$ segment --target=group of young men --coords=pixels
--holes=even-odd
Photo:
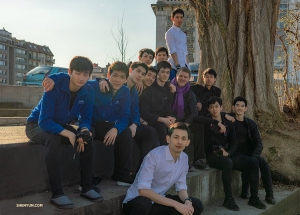
[[[108,79],[89,80],[93,69],[92,63],[87,57],[77,56],[70,61],[68,74],[62,73],[49,76],[43,83],[45,90],[42,98],[27,120],[26,133],[29,139],[45,145],[45,160],[52,192],[51,203],[60,208],[66,209],[74,207],[73,202],[63,193],[59,163],[59,151],[61,144],[73,144],[80,156],[81,196],[92,201],[102,201],[103,197],[99,193],[99,189],[92,183],[93,149],[93,139],[101,140],[107,147],[114,147],[114,171],[112,177],[121,186],[130,186],[123,202],[124,214],[201,214],[204,208],[200,200],[188,196],[186,178],[188,171],[207,168],[204,158],[210,166],[222,170],[222,178],[225,195],[224,206],[232,210],[240,210],[234,201],[231,188],[231,177],[232,168],[241,171],[243,184],[241,197],[249,200],[248,204],[262,209],[266,207],[258,198],[259,167],[261,169],[262,177],[266,192],[266,201],[271,204],[275,204],[269,167],[265,160],[260,156],[262,149],[262,142],[256,123],[245,116],[248,101],[238,96],[233,103],[234,114],[222,114],[221,90],[214,86],[217,76],[216,72],[209,68],[203,72],[204,85],[189,85],[191,73],[188,66],[185,34],[180,29],[185,14],[181,9],[175,9],[172,13],[173,26],[166,34],[167,48],[159,47],[155,53],[150,49],[142,49],[139,54],[139,61],[132,63],[129,68],[124,62],[114,62],[108,69]],[[140,151],[139,166],[137,173],[132,168],[132,154],[133,140],[138,146]],[[164,195],[174,183],[178,196]],[[77,133],[89,132],[92,138],[83,138]],[[78,129],[68,124],[78,118]],[[155,58],[157,62],[156,67],[150,66]],[[248,196],[249,184],[251,196]],[[170,80],[170,74],[175,76]],[[183,152],[185,149],[188,156]]]

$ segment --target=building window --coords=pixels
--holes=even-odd
[[[6,59],[7,55],[5,54],[0,54],[0,58]]]
[[[16,73],[16,76],[19,77],[23,77],[23,74],[21,73]]]
[[[2,44],[0,44],[0,49],[5,50],[6,50],[6,46]]]
[[[26,62],[26,59],[25,58],[17,57],[16,56],[16,61],[21,62]]]
[[[23,85],[22,84],[22,82],[20,81],[16,81],[16,85],[19,86]]]
[[[0,78],[0,83],[7,83],[7,79],[5,78]]]
[[[7,71],[5,70],[0,70],[0,74],[6,75],[7,73]]]
[[[15,64],[15,68],[20,69],[24,69],[25,71],[26,67],[25,65]]]
[[[0,61],[0,65],[5,66],[6,66],[6,62],[4,61]]]
[[[16,52],[20,54],[24,54],[25,56],[26,52],[25,50],[17,49],[16,48]]]

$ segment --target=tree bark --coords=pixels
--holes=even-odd
[[[206,68],[210,67],[215,69],[218,75],[216,85],[222,89],[223,109],[229,111],[231,108],[231,103],[235,97],[240,95],[245,97],[248,101],[248,107],[247,114],[250,118],[254,118],[262,129],[267,130],[272,129],[277,125],[282,125],[282,121],[279,109],[278,100],[274,88],[273,71],[274,49],[276,26],[279,10],[280,0],[190,0],[191,5],[194,7],[198,26],[200,50],[201,48],[200,65],[198,82],[201,82],[202,73]]]

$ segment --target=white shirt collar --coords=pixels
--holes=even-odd
[[[170,160],[175,162],[175,161],[171,153],[168,145],[165,147],[166,159],[168,162]],[[180,160],[181,152],[180,154],[177,160]]]
[[[178,31],[182,30],[181,29],[173,24],[172,27]]]

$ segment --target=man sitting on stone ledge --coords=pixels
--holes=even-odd
[[[123,210],[125,215],[144,215],[148,214],[157,215],[163,214],[164,215],[182,214],[189,215],[197,215],[201,214],[204,208],[200,200],[192,197],[189,197],[187,191],[186,178],[188,171],[188,156],[182,151],[190,144],[190,129],[183,123],[174,123],[171,127],[166,138],[168,145],[155,148],[146,156],[135,178],[134,182],[128,190],[125,198],[123,202]],[[164,195],[174,184],[178,195]]]
[[[61,179],[59,151],[62,144],[71,144],[76,147],[75,142],[79,143],[76,149],[80,157],[82,191],[80,195],[92,201],[98,201],[103,200],[102,196],[92,189],[92,172],[93,150],[91,141],[84,142],[82,138],[76,139],[76,133],[85,130],[89,131],[91,124],[91,118],[94,100],[94,91],[91,86],[86,84],[93,70],[92,62],[87,57],[76,56],[71,60],[68,72],[70,74],[59,78],[59,82],[52,91],[44,93],[40,101],[31,113],[27,120],[25,133],[29,139],[45,146],[45,160],[52,192],[51,203],[57,207],[63,209],[72,209],[74,206],[70,199],[64,194]],[[75,118],[80,113],[79,127],[77,131],[71,126],[67,124]]]

